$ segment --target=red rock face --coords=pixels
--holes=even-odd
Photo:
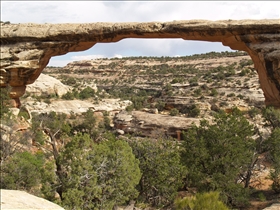
[[[260,84],[264,93],[266,105],[271,105],[280,108],[280,20],[237,20],[215,21],[195,20],[187,21],[132,23],[98,23],[74,24],[1,24],[1,49],[0,86],[3,87],[10,85],[12,89],[10,96],[17,101],[19,107],[19,99],[23,94],[25,90],[25,86],[34,82],[48,63],[52,56],[62,55],[70,52],[87,50],[97,43],[116,42],[125,38],[181,38],[187,40],[196,40],[216,42],[221,42],[235,50],[240,50],[248,52],[252,59],[259,76]]]

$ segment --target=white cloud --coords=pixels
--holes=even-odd
[[[123,1],[75,1],[1,1],[1,20],[16,22],[33,22],[42,23],[46,22],[53,23],[78,22],[119,22],[168,21],[177,20],[200,19],[218,20],[225,19],[251,19],[274,18],[279,18],[279,14],[280,2],[276,1],[141,1],[137,2]]]
[[[51,58],[48,65],[49,66],[63,67],[67,65],[69,63],[74,61],[72,60],[58,59],[54,57],[55,58]]]
[[[123,56],[119,54],[116,54],[112,57],[117,58],[122,58]]]

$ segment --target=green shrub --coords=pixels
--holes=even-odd
[[[44,103],[49,104],[51,104],[51,100],[49,98],[45,98],[47,99],[44,99]]]
[[[234,97],[236,95],[233,93],[229,93],[231,94],[227,94],[227,97]]]
[[[199,193],[194,196],[175,200],[175,204],[176,210],[228,210],[228,208],[219,198],[219,193],[217,192],[209,192],[207,193]]]
[[[244,97],[243,95],[239,94],[236,96],[241,99],[245,98]]]
[[[185,174],[186,167],[181,163],[180,152],[178,145],[174,141],[167,139],[157,139],[155,142],[151,139],[144,139],[140,140],[133,140],[129,141],[130,146],[131,146],[136,157],[140,162],[140,167],[142,175],[139,184],[137,188],[139,191],[139,196],[137,202],[141,203],[143,202],[151,204],[152,206],[159,207],[167,206],[173,203],[178,191],[178,189],[182,187]]]
[[[126,107],[126,111],[130,112],[133,111],[134,107],[133,105],[130,105]]]
[[[274,170],[271,170],[270,174],[270,178],[273,182],[272,184],[272,188],[275,192],[280,193],[280,127],[277,127],[273,129],[273,130],[270,137],[266,140],[265,145],[269,152],[268,154],[268,158],[272,164]]]
[[[199,116],[200,112],[200,110],[197,105],[191,105],[190,110],[189,108],[188,116],[191,117],[195,117]]]
[[[170,110],[170,115],[173,116],[177,116],[179,114],[179,110],[175,108],[174,108]]]
[[[165,107],[166,103],[165,105],[165,102],[162,101],[158,101],[156,105],[155,105],[158,110],[159,111],[163,111]]]
[[[121,205],[128,201],[137,197],[138,193],[135,187],[139,182],[141,175],[139,167],[139,160],[137,160],[133,154],[131,149],[127,142],[120,140],[116,140],[114,136],[109,134],[103,135],[104,141],[98,144],[94,143],[93,142],[88,135],[84,135],[78,134],[66,145],[64,150],[61,154],[61,163],[65,172],[65,176],[63,176],[61,182],[63,189],[62,197],[63,195],[62,206],[68,209],[82,209],[86,210],[97,209],[113,209],[113,205]]]
[[[27,111],[20,110],[20,111],[18,115],[19,117],[23,117],[25,119],[30,119],[30,117]]]
[[[9,101],[10,99],[9,94],[10,88],[8,87],[2,87],[4,88],[0,88],[0,114],[1,120],[4,115],[5,114],[9,112],[9,108],[11,107]]]
[[[249,192],[242,184],[236,182],[237,179],[247,173],[246,169],[251,162],[252,155],[254,154],[256,148],[255,141],[252,137],[254,132],[253,126],[249,123],[239,110],[234,109],[232,113],[228,114],[221,112],[214,115],[215,118],[211,124],[209,121],[204,120],[200,121],[200,127],[194,126],[188,129],[186,133],[184,131],[182,136],[183,142],[182,144],[185,149],[182,154],[182,158],[187,166],[187,171],[186,182],[189,187],[195,187],[200,192],[219,191],[223,197],[223,201],[228,204],[237,207],[243,207],[247,205]]]
[[[225,74],[226,77],[229,77],[235,75],[236,72],[235,71],[233,68],[231,68],[227,70]]]
[[[171,84],[179,83],[183,83],[184,79],[182,78],[174,78],[171,82]]]
[[[248,69],[242,69],[240,73],[239,72],[239,76],[244,76],[248,74],[249,72],[250,74],[250,70]]]
[[[67,100],[73,100],[75,98],[73,93],[72,92],[68,92],[61,96],[62,99]]]
[[[241,85],[241,81],[239,80],[237,80],[236,83],[237,85]]]
[[[202,93],[202,91],[200,87],[194,90],[194,94],[192,94],[196,97],[200,96]]]
[[[200,110],[198,106],[195,104],[191,104],[191,105],[184,107],[180,110],[181,113],[186,114],[190,117],[196,117],[200,114]],[[192,103],[194,103],[193,101]]]
[[[249,116],[252,118],[256,116],[256,115],[261,113],[262,112],[258,109],[254,107],[249,110],[248,111]]]
[[[265,200],[266,202],[266,197],[261,191],[258,195],[260,201],[264,202]]]
[[[28,152],[19,152],[14,154],[11,158],[4,162],[1,166],[1,187],[2,189],[25,190],[29,192],[35,187],[38,187],[41,181],[40,171],[44,163],[44,159],[42,153],[38,153],[34,155]]]
[[[87,99],[94,96],[95,95],[95,91],[91,88],[90,87],[86,87],[86,88],[82,90],[79,94],[79,98],[82,99]]]
[[[212,89],[211,90],[210,96],[217,96],[218,95],[218,91],[214,88]]]
[[[68,78],[62,81],[64,84],[69,85],[75,85],[76,83],[76,79],[71,77],[72,78]]]

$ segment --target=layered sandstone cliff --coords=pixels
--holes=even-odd
[[[181,38],[187,40],[196,40],[216,42],[221,42],[235,50],[240,50],[248,52],[254,63],[259,76],[261,87],[264,93],[266,105],[280,106],[280,19],[276,20],[239,20],[213,21],[197,20],[165,22],[125,23],[96,23],[74,24],[1,24],[1,50],[0,83],[1,87],[12,86],[10,97],[16,100],[19,107],[19,97],[23,95],[25,91],[26,85],[31,84],[36,80],[52,56],[61,55],[65,54],[69,52],[87,50],[97,43],[116,42],[125,38]]]

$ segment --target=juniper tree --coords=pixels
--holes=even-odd
[[[263,141],[264,146],[263,147],[264,151],[268,152],[268,156],[269,160],[272,164],[273,168],[273,170],[271,170],[271,178],[273,182],[272,186],[273,190],[274,190],[279,193],[280,191],[280,110],[278,110],[272,107],[268,107],[263,110],[263,115],[266,121],[268,126],[270,127],[272,131],[270,137],[266,140]]]
[[[248,191],[240,181],[245,181],[249,170],[251,170],[252,156],[253,158],[256,146],[252,137],[254,133],[253,127],[239,111],[235,109],[230,115],[223,112],[216,114],[213,124],[203,119],[199,126],[194,126],[187,131],[183,136],[184,141],[183,144],[184,150],[182,153],[183,160],[188,170],[186,180],[186,185],[189,187],[196,187],[199,192],[220,191],[225,201],[229,204],[237,206],[241,206],[246,204],[248,197]]]
[[[103,141],[97,144],[86,134],[77,134],[73,139],[66,144],[65,148],[60,154],[59,162],[62,168],[61,173],[58,177],[57,182],[58,189],[61,190],[61,204],[68,209],[112,209],[115,204],[122,204],[137,197],[138,193],[135,187],[138,183],[140,178],[140,173],[139,164],[132,152],[132,150],[126,142],[121,140],[117,140],[111,135],[105,135]]]
[[[140,161],[140,167],[142,174],[141,179],[137,188],[139,191],[139,196],[137,200],[140,202],[145,202],[158,207],[167,206],[174,202],[173,201],[177,194],[178,189],[183,186],[183,179],[185,175],[185,168],[181,162],[180,151],[178,146],[176,142],[171,140],[166,139],[150,140],[152,139],[134,140],[132,139],[129,143],[133,149],[133,152],[138,160]]]

